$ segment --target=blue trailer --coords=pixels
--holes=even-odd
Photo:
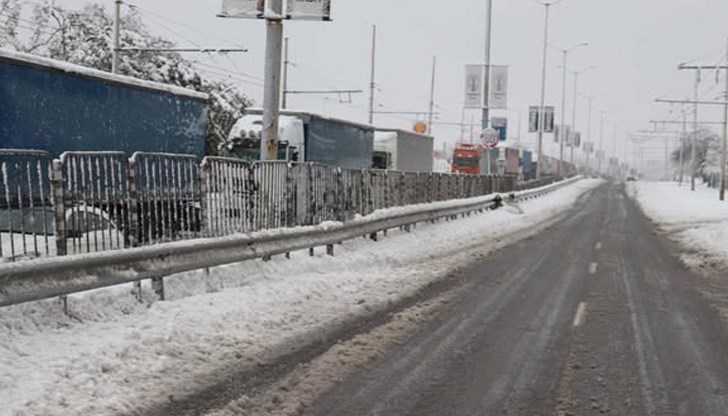
[[[46,150],[55,158],[65,151],[123,151],[130,154],[137,151],[191,154],[200,157],[204,157],[207,126],[207,95],[186,89],[108,73],[58,61],[0,49],[0,148],[12,148]]]

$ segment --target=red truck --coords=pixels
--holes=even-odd
[[[452,173],[456,173],[474,175],[485,174],[487,170],[486,150],[485,152],[480,145],[472,144],[460,143],[454,149],[452,163]]]

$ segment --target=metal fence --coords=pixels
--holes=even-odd
[[[11,261],[27,257],[35,257],[52,254],[53,219],[50,176],[52,158],[47,152],[27,150],[0,149],[0,261]]]
[[[209,157],[200,162],[193,156],[157,153],[135,153],[129,158],[123,152],[65,152],[58,160],[52,160],[48,153],[24,150],[0,150],[0,257],[5,261],[37,257],[101,251],[202,237],[216,237],[278,228],[316,225],[328,221],[344,222],[386,208],[484,195],[494,192],[509,192],[517,189],[515,177],[477,176],[373,170],[349,170],[316,163],[292,163],[281,161],[250,163],[234,159]]]

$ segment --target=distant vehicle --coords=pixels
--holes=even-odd
[[[452,165],[451,164],[452,173],[456,173],[472,175],[477,175],[484,174],[487,170],[487,163],[485,150],[480,145],[474,144],[461,143],[457,144],[453,152]]]
[[[628,176],[626,180],[626,181],[631,182],[637,181],[637,179],[636,178],[632,176]]]
[[[433,172],[434,137],[401,130],[375,131],[373,162],[373,168],[378,169],[388,169],[401,171],[420,172]]]
[[[207,95],[183,88],[117,75],[64,62],[0,49],[0,142],[3,148],[31,149],[49,151],[54,158],[67,151],[124,151],[130,154],[137,151],[191,154],[201,158],[205,156],[207,127]]]
[[[368,169],[372,167],[374,139],[374,127],[306,112],[284,110],[280,112],[278,143],[278,160],[318,162],[350,169]],[[263,127],[261,109],[248,109],[243,117],[234,125],[222,150],[224,155],[251,161],[260,160],[260,145]]]

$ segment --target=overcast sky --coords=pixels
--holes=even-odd
[[[290,89],[368,89],[371,25],[378,26],[377,104],[382,111],[427,111],[432,57],[438,56],[436,99],[439,122],[461,122],[465,64],[483,62],[485,0],[332,0],[332,22],[287,22],[285,35],[291,37],[291,59],[298,66],[290,72]],[[560,48],[568,48],[585,41],[591,45],[569,54],[569,70],[579,69],[594,65],[599,68],[580,77],[581,94],[605,94],[596,101],[591,138],[598,141],[599,111],[606,110],[605,149],[610,152],[614,124],[618,123],[619,148],[628,132],[649,127],[649,119],[679,118],[666,106],[651,103],[655,97],[687,98],[691,93],[695,73],[675,69],[680,62],[692,61],[709,65],[724,61],[728,31],[728,0],[565,0],[552,8],[550,42]],[[200,57],[205,69],[238,77],[241,86],[261,105],[265,26],[262,21],[215,18],[222,0],[128,0],[140,4],[145,21],[159,34],[172,38],[182,46],[245,46],[250,52],[226,57]],[[527,107],[538,103],[539,96],[544,7],[532,0],[494,0],[492,62],[510,66],[509,112],[495,112],[510,117],[510,137],[518,136],[519,110],[523,119],[522,143],[534,144],[534,135],[526,132]],[[366,121],[368,93],[354,96],[351,104],[341,103],[338,96],[293,97],[288,107],[326,113],[358,121]],[[547,103],[561,109],[561,55],[554,49],[549,49],[547,88]],[[380,116],[376,117],[375,124],[410,129],[416,120],[410,116]],[[705,99],[714,99],[724,88],[716,84],[715,72],[705,72],[701,92]],[[434,132],[440,143],[460,140],[460,127],[435,125]],[[586,135],[587,101],[579,98],[577,127]],[[573,77],[568,76],[567,123],[571,117]],[[705,119],[721,119],[720,110],[700,110]],[[83,0],[58,0],[62,4],[75,7],[87,2]],[[477,111],[466,114],[467,121],[480,119]],[[113,0],[103,0],[111,9]]]

